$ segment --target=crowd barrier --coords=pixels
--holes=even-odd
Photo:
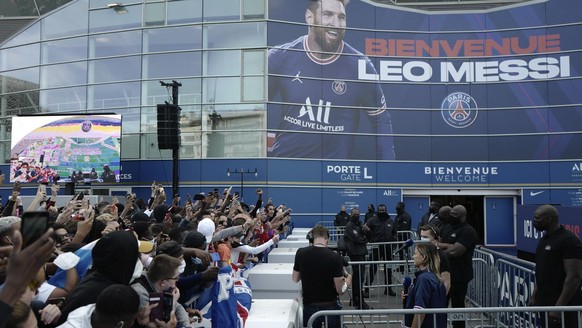
[[[524,310],[519,309],[527,306],[535,283],[535,265],[531,263],[506,254],[497,252],[483,247],[478,247],[473,253],[473,262],[474,278],[469,284],[467,296],[467,303],[470,308],[466,312],[450,313],[449,318],[453,315],[462,317],[466,315],[466,319],[480,322],[483,327],[535,327],[539,320],[538,314],[529,307]],[[365,298],[368,303],[379,309],[394,309],[397,305],[386,303],[386,299],[391,299],[383,293],[389,287],[397,288],[398,295],[401,290],[403,276],[411,276],[414,270],[411,258],[414,247],[410,247],[401,252],[397,252],[391,257],[392,261],[387,261],[385,256],[374,257],[374,253],[389,252],[391,256],[395,250],[402,246],[405,240],[417,238],[415,230],[400,232],[399,241],[383,243],[368,243],[369,251],[365,261],[349,262],[348,271],[352,273],[354,268],[360,267],[362,274],[362,288],[355,291],[349,290],[350,296],[352,292],[360,293],[360,298]],[[334,248],[338,239],[343,237],[345,227],[333,227],[333,221],[321,221],[317,223],[329,228],[330,234],[330,247]],[[506,311],[494,310],[497,308],[506,308]],[[392,276],[392,283],[388,281],[387,276]],[[390,322],[387,317],[384,323]],[[488,309],[494,309],[491,314]]]
[[[452,308],[407,310],[401,309],[371,310],[351,310],[321,311],[316,313],[309,319],[307,327],[312,328],[315,320],[323,317],[326,321],[329,316],[339,316],[342,327],[399,327],[403,320],[404,315],[424,314],[428,316],[439,314],[445,314],[450,325],[451,320],[458,321],[464,321],[467,327],[495,327],[528,328],[541,327],[542,321],[539,314],[544,314],[544,317],[548,318],[547,313],[555,311],[562,313],[562,319],[560,324],[549,325],[546,318],[544,321],[546,327],[563,328],[582,328],[582,323],[579,321],[577,325],[568,325],[563,318],[564,313],[575,313],[580,318],[582,311],[582,306],[575,307],[514,307],[510,308],[500,307],[478,308]],[[516,320],[507,324],[498,318],[516,316]],[[530,321],[520,320],[525,317],[525,314],[529,314]],[[435,325],[434,328],[444,328]]]

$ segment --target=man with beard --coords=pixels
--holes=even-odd
[[[351,262],[361,261],[365,261],[368,253],[367,246],[368,241],[367,236],[370,230],[366,225],[362,225],[360,218],[360,211],[357,207],[351,209],[350,220],[346,226],[346,229],[344,233],[344,239],[347,253]],[[353,274],[352,283],[352,304],[357,309],[372,309],[368,304],[364,302],[362,289],[362,285],[364,278],[364,274],[365,265],[353,264],[352,267]]]
[[[308,34],[288,43],[274,47],[268,53],[269,91],[269,108],[270,116],[269,129],[274,130],[269,136],[274,139],[269,156],[278,157],[299,158],[354,159],[356,133],[367,133],[381,135],[374,138],[375,150],[369,155],[370,159],[389,160],[395,159],[390,115],[386,110],[386,101],[379,83],[362,83],[358,81],[359,70],[364,70],[369,74],[377,74],[369,58],[343,41],[346,27],[346,6],[349,0],[309,0],[307,6],[305,17],[308,27]],[[367,117],[369,127],[364,131],[358,131],[360,117]],[[336,145],[331,148],[324,145]]]
[[[445,252],[449,259],[451,278],[451,286],[449,291],[449,295],[451,302],[453,308],[465,308],[465,299],[469,282],[473,279],[472,257],[478,238],[476,230],[466,222],[467,211],[465,207],[461,205],[456,205],[451,210],[448,220],[450,224],[450,229],[448,229],[447,235],[443,235],[443,243],[437,243],[437,247],[441,249]],[[465,322],[463,321],[453,321],[453,328],[465,328]]]
[[[377,215],[371,217],[365,225],[369,227],[370,231],[368,240],[373,243],[383,243],[395,241],[395,237],[396,231],[384,204],[379,204]],[[372,261],[391,261],[392,259],[390,245],[385,244],[372,249]],[[396,296],[396,294],[391,287],[387,286],[392,284],[392,270],[384,265],[384,268],[383,272],[385,277],[384,281],[387,285],[384,291],[384,295]],[[372,284],[378,265],[373,264],[370,269],[369,274],[369,282]],[[363,294],[368,295],[368,291],[366,288]]]
[[[559,214],[557,209],[550,205],[542,205],[535,210],[533,224],[535,229],[541,232],[546,231],[537,246],[535,260],[536,258],[536,281],[529,304],[535,306],[582,306],[582,292],[580,288],[582,279],[582,243],[578,237],[559,224]],[[546,319],[546,312],[540,312],[542,327],[578,327],[578,312],[564,312],[564,326],[560,312],[549,312]]]

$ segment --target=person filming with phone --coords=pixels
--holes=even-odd
[[[154,257],[148,269],[147,273],[138,278],[136,283],[131,285],[134,290],[138,293],[140,300],[140,309],[151,304],[158,304],[158,306],[153,308],[150,313],[150,322],[154,323],[161,322],[167,322],[171,320],[177,320],[179,327],[190,326],[189,316],[185,309],[177,302],[180,295],[178,288],[176,288],[176,282],[179,278],[179,268],[181,264],[181,260],[166,254],[161,254]]]

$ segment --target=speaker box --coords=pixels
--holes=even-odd
[[[179,149],[180,145],[180,123],[179,125],[180,110],[179,106],[171,104],[157,104],[158,136],[158,149]]]

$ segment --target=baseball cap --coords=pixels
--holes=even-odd
[[[148,241],[140,241],[142,240],[138,241],[138,248],[140,253],[150,253],[153,249],[153,243]]]
[[[198,225],[197,231],[203,234],[205,238],[207,243],[211,243],[213,235],[215,230],[215,226],[214,222],[210,219],[208,218],[204,218],[206,219],[201,220]]]

